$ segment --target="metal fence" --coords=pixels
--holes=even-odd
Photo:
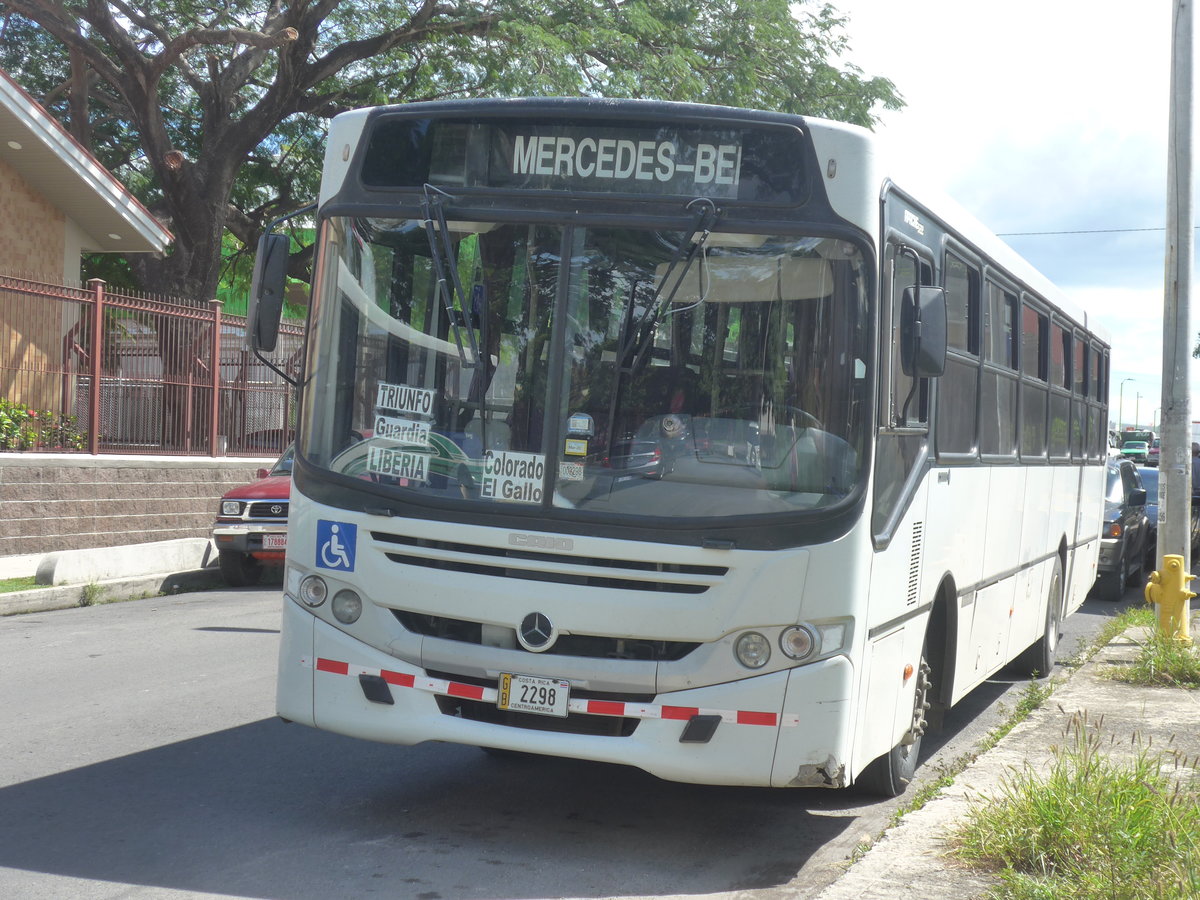
[[[277,455],[291,439],[295,422],[295,398],[292,388],[244,347],[245,317],[223,315],[216,300],[202,306],[108,292],[103,282],[95,279],[84,289],[0,275],[0,450],[177,455]],[[304,326],[284,322],[272,363],[290,374],[298,373],[304,344]]]

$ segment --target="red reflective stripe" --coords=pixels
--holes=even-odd
[[[625,713],[625,705],[623,702],[589,700],[587,703],[587,713],[615,716],[623,716]]]
[[[484,688],[478,686],[449,682],[447,691],[448,695],[462,697],[470,699],[481,700],[483,697]]]
[[[773,726],[777,724],[777,714],[771,713],[744,711],[739,711],[737,715],[737,721],[739,724],[762,725]]]
[[[316,666],[317,670],[343,675],[347,675],[349,668],[348,663],[325,659],[318,657]]]
[[[381,670],[380,675],[387,683],[405,687],[413,687],[415,683],[415,676],[388,670]]]
[[[693,717],[699,714],[699,708],[694,708],[671,706],[663,706],[661,709],[661,718],[665,719],[680,720],[689,720]]]

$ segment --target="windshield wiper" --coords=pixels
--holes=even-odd
[[[450,324],[462,367],[474,368],[480,358],[478,345],[470,319],[470,314],[458,274],[453,245],[447,224],[441,197],[450,196],[433,186],[426,183],[422,201],[423,221],[429,245],[436,282],[436,287]],[[465,323],[470,346],[470,360],[465,351],[459,320]],[[455,298],[459,305],[459,311],[455,310]]]
[[[635,334],[630,336],[628,342],[617,351],[618,370],[632,375],[641,365],[646,354],[652,346],[655,333],[664,311],[669,308],[697,257],[703,252],[719,213],[718,209],[710,198],[698,197],[689,202],[685,208],[693,211],[693,219],[689,229],[675,250],[661,279],[649,301],[646,312],[634,328]],[[627,367],[623,366],[625,358],[632,347],[635,351]],[[677,268],[678,272],[672,284],[671,279]],[[670,282],[670,291],[665,290]],[[632,316],[632,296],[630,311]]]
[[[607,424],[607,432],[610,445],[616,438],[613,431],[621,406],[623,389],[627,378],[632,378],[652,346],[655,334],[663,311],[669,307],[697,256],[703,252],[706,243],[720,212],[711,199],[699,197],[689,201],[685,208],[693,211],[693,218],[688,231],[676,248],[661,279],[652,294],[645,313],[636,325],[629,326],[633,318],[633,307],[637,284],[631,288],[626,314],[626,324],[621,331],[629,337],[617,348],[615,377]],[[665,289],[677,267],[679,271],[668,293]],[[632,348],[634,352],[627,366],[624,361]]]

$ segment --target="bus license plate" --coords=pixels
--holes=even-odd
[[[569,681],[505,673],[500,674],[497,705],[500,709],[561,717],[566,717],[569,694]]]
[[[262,546],[264,550],[286,550],[287,534],[263,534]]]

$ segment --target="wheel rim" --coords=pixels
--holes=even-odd
[[[1052,658],[1057,648],[1062,599],[1061,594],[1061,582],[1056,568],[1052,581],[1049,602],[1049,609],[1046,638],[1046,642]]]

